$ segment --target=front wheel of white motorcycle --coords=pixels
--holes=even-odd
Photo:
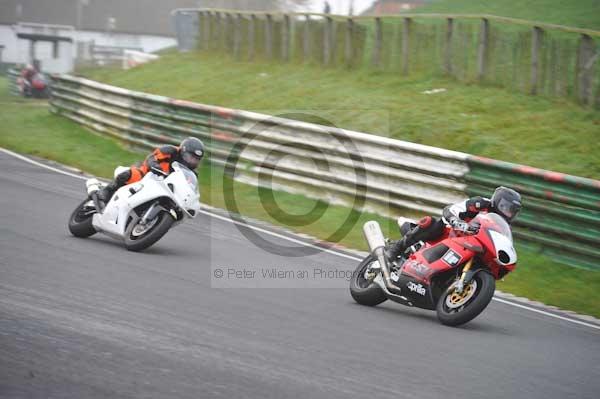
[[[463,290],[459,293],[455,290],[456,282],[451,285],[439,299],[436,308],[438,318],[442,324],[450,326],[457,326],[468,322],[478,316],[487,306],[490,302],[495,291],[495,281],[491,274],[485,271],[482,271],[475,274],[470,282],[466,284]]]
[[[125,233],[125,245],[128,250],[133,251],[141,251],[151,246],[163,237],[168,231],[174,222],[172,215],[168,212],[162,211],[153,219],[148,221],[144,224],[141,223],[141,219],[132,220],[127,227]]]

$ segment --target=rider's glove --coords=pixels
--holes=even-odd
[[[469,225],[467,222],[461,221],[455,221],[452,225],[452,227],[456,230],[464,232],[467,232],[469,229]]]
[[[480,223],[476,221],[473,221],[468,224],[468,232],[470,232],[474,234],[477,234],[479,231],[480,227]]]
[[[478,222],[474,222],[468,223],[464,221],[455,221],[453,225],[454,229],[460,231],[467,233],[471,233],[475,234],[479,231],[480,227],[480,225]]]

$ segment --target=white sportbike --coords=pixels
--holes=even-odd
[[[88,237],[99,232],[123,241],[127,249],[133,251],[141,251],[151,246],[164,236],[170,228],[188,218],[194,218],[200,209],[200,198],[196,175],[184,165],[173,161],[172,166],[173,172],[167,175],[163,173],[162,176],[150,172],[145,175],[141,181],[124,186],[117,190],[105,206],[98,198],[98,191],[105,185],[93,177],[86,182],[88,196],[71,214],[68,225],[70,232],[77,237]],[[115,176],[128,168],[118,167],[115,171]],[[162,173],[159,169],[155,173]]]

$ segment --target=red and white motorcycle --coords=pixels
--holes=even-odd
[[[470,223],[477,223],[481,226],[476,234],[457,231],[448,226],[442,237],[436,241],[417,244],[410,249],[408,254],[393,262],[388,262],[385,255],[385,242],[383,234],[377,222],[371,221],[364,224],[363,231],[371,252],[358,266],[350,280],[350,291],[352,296],[358,303],[369,306],[375,306],[389,299],[402,304],[436,311],[438,318],[443,324],[453,326],[464,324],[479,315],[487,306],[491,300],[495,291],[495,282],[516,268],[517,255],[513,245],[512,233],[509,224],[500,216],[493,213],[481,213]],[[402,229],[406,231],[412,226],[404,225]]]

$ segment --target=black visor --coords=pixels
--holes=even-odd
[[[502,197],[496,207],[497,211],[501,214],[509,221],[511,221],[517,216],[521,209],[521,204],[517,201],[510,201]]]
[[[200,156],[193,153],[187,152],[182,153],[182,158],[185,163],[188,167],[195,170],[202,158],[201,154]]]

